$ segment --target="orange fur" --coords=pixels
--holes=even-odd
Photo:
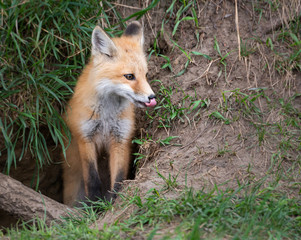
[[[118,38],[109,39],[107,35],[98,27],[93,32],[94,43],[91,58],[78,80],[73,96],[69,102],[64,118],[70,130],[72,137],[71,142],[66,151],[66,160],[64,164],[64,204],[73,205],[88,198],[95,200],[95,197],[108,198],[108,191],[113,191],[117,181],[123,180],[127,177],[130,161],[130,148],[133,135],[135,122],[134,105],[144,104],[153,93],[146,79],[147,65],[142,46],[143,32],[139,23],[134,22],[130,25],[135,30]],[[110,189],[104,189],[97,177],[104,172],[98,172],[98,160],[102,149],[109,153]],[[128,80],[124,74],[131,74],[135,75],[135,80]],[[121,111],[107,109],[109,108],[116,109]],[[105,93],[110,90],[110,94]]]

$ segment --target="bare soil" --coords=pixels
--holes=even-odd
[[[249,48],[255,49],[253,53],[239,61],[237,35],[235,24],[235,5],[233,1],[208,1],[200,2],[198,15],[201,26],[198,30],[202,39],[198,44],[195,34],[196,29],[192,21],[185,21],[181,23],[175,38],[178,44],[189,52],[196,51],[212,56],[212,61],[200,56],[192,56],[192,62],[185,73],[175,79],[174,74],[183,69],[187,59],[183,53],[176,49],[165,52],[171,61],[175,73],[160,69],[161,60],[152,55],[149,65],[151,79],[160,79],[165,86],[171,86],[175,89],[180,89],[190,96],[196,95],[203,99],[210,99],[210,105],[198,116],[197,121],[185,122],[175,121],[170,129],[157,129],[156,125],[146,130],[155,139],[163,139],[169,136],[179,136],[175,143],[181,145],[153,148],[156,152],[149,150],[148,155],[154,155],[140,168],[134,183],[144,194],[151,188],[163,183],[156,170],[168,178],[169,174],[176,176],[178,183],[199,189],[216,184],[226,183],[225,187],[236,187],[238,180],[241,184],[246,181],[259,179],[264,176],[270,166],[272,153],[277,151],[275,141],[267,135],[262,145],[259,145],[255,127],[250,122],[242,118],[228,125],[219,120],[207,117],[223,102],[222,92],[239,88],[243,92],[250,93],[252,88],[266,88],[266,94],[273,99],[281,97],[285,99],[301,91],[301,75],[297,72],[288,72],[280,76],[275,70],[275,57],[265,44],[260,44],[254,39],[259,38],[263,41],[269,37],[273,39],[274,28],[278,26],[279,12],[270,12],[267,7],[264,15],[259,24],[250,2],[240,3],[238,7],[238,14],[241,42],[247,42]],[[270,123],[277,121],[281,116],[268,109],[266,101],[261,99],[258,107],[266,114],[265,120]],[[226,78],[222,65],[218,62],[219,57],[214,47],[214,38],[216,38],[222,54],[230,53],[226,60]],[[156,11],[151,17],[151,28],[156,29],[161,28],[160,10]],[[184,95],[179,91],[173,95],[172,100],[174,104],[179,104]],[[172,21],[163,28],[169,37],[174,26]],[[168,42],[163,38],[159,41],[161,50],[167,48]],[[294,106],[300,109],[300,97],[295,99]],[[154,42],[150,33],[150,38],[149,42]],[[152,31],[146,29],[146,33]]]
[[[199,1],[198,13],[200,28],[196,30],[193,21],[182,21],[174,38],[180,46],[189,52],[197,51],[210,56],[213,60],[208,60],[200,56],[192,56],[192,60],[184,74],[178,77],[173,76],[183,69],[187,59],[185,55],[171,44],[169,38],[174,27],[174,22],[170,21],[164,25],[164,33],[159,39],[159,47],[170,59],[174,72],[159,67],[166,63],[162,58],[152,55],[149,62],[149,79],[160,79],[165,87],[173,87],[172,101],[174,105],[180,104],[184,96],[183,92],[188,95],[210,100],[210,105],[192,120],[193,114],[190,115],[192,121],[174,121],[171,127],[166,129],[162,128],[158,129],[158,124],[154,123],[151,127],[142,121],[144,112],[139,110],[140,118],[138,129],[143,133],[136,137],[145,137],[147,132],[153,140],[164,139],[169,136],[178,136],[171,146],[161,146],[157,143],[149,143],[142,145],[140,150],[146,157],[146,161],[141,163],[135,179],[125,184],[125,190],[137,189],[142,197],[153,188],[163,189],[166,185],[165,181],[158,172],[167,179],[172,178],[176,179],[178,185],[173,191],[169,191],[167,195],[172,197],[178,189],[185,187],[192,187],[198,190],[210,189],[217,184],[221,188],[234,188],[241,184],[249,182],[254,182],[266,176],[271,166],[271,157],[277,150],[279,142],[267,133],[263,142],[259,143],[257,130],[247,119],[241,118],[228,125],[219,120],[209,117],[210,113],[218,109],[223,100],[222,92],[239,88],[241,92],[249,94],[255,88],[264,88],[266,95],[275,100],[279,98],[287,99],[301,90],[301,74],[295,71],[279,74],[275,69],[275,56],[267,46],[258,42],[259,38],[264,44],[267,38],[275,38],[275,31],[281,24],[279,12],[273,12],[266,5],[262,6],[264,10],[264,17],[259,21],[251,2],[240,2],[238,9],[240,36],[243,43],[247,43],[248,48],[253,50],[251,54],[243,57],[239,61],[237,34],[235,23],[235,6],[234,1]],[[147,16],[145,21],[146,29],[146,42],[151,45],[154,41],[152,33],[161,28],[163,14],[169,5],[160,6]],[[278,110],[271,110],[264,98],[260,99],[258,106],[264,114],[264,120],[268,123],[273,123],[283,119]],[[114,216],[110,213],[98,222],[98,226],[102,228],[103,223],[113,222],[130,213],[132,209],[118,211]],[[293,197],[299,196],[299,189],[289,188],[288,179],[279,181],[279,190],[285,191],[288,196]],[[225,55],[231,52],[226,59],[226,75],[224,71],[224,67],[219,61],[220,57],[214,47],[214,39],[217,39],[221,53]],[[282,162],[282,167],[287,170],[300,152],[295,152],[290,160]],[[300,110],[300,96],[293,101],[293,106]],[[293,175],[296,182],[300,181],[300,174]],[[266,186],[273,180],[275,176],[269,176]],[[195,32],[200,32],[200,42],[198,43]],[[155,84],[154,88],[158,90],[159,86]]]

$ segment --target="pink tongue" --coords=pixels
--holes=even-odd
[[[157,104],[155,98],[152,98],[149,103],[145,103],[146,106],[149,107],[153,107]]]

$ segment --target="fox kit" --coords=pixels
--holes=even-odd
[[[69,102],[64,118],[70,130],[72,137],[71,142],[66,151],[66,160],[64,164],[64,203],[68,205],[78,205],[79,201],[103,199],[109,200],[114,196],[113,192],[118,190],[120,182],[127,178],[130,161],[130,147],[135,125],[135,119],[134,106],[143,107],[152,107],[156,105],[155,95],[146,79],[147,67],[146,59],[143,50],[144,39],[142,26],[136,21],[128,25],[123,35],[118,38],[110,38],[100,27],[96,26],[92,34],[92,55],[90,60],[78,80],[73,96]],[[108,188],[102,183],[101,176],[106,173],[99,165],[104,160],[100,157],[105,151],[108,155],[109,173],[110,179]]]

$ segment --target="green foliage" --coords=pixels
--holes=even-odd
[[[295,107],[295,102],[298,101],[300,94],[296,94],[288,99],[278,98],[277,93],[275,93],[271,98],[266,95],[267,88],[250,88],[247,92],[240,89],[229,90],[222,93],[223,101],[218,110],[212,112],[209,117],[213,117],[222,121],[226,124],[229,124],[242,118],[249,122],[251,126],[253,126],[258,139],[258,144],[262,146],[266,139],[273,139],[274,143],[278,143],[279,156],[282,160],[294,158],[297,161],[292,165],[297,166],[300,162],[301,154],[297,154],[301,151],[301,130],[300,111]],[[279,116],[276,121],[267,121],[267,120],[272,112],[277,112]],[[261,107],[265,104],[265,108]],[[297,153],[296,155],[292,153]]]
[[[195,35],[197,39],[197,42],[199,42],[199,25],[196,10],[198,8],[198,4],[196,0],[185,1],[181,1],[173,0],[169,7],[166,11],[164,18],[163,18],[160,31],[158,32],[154,43],[152,48],[150,51],[149,58],[153,53],[157,56],[165,59],[167,63],[166,63],[160,67],[163,69],[168,67],[171,72],[173,72],[173,68],[171,64],[170,58],[164,54],[158,46],[158,38],[163,35],[165,25],[173,21],[173,30],[170,36],[166,35],[169,39],[176,49],[180,50],[187,58],[184,68],[177,73],[175,73],[175,77],[178,77],[185,73],[189,65],[192,61],[191,56],[196,55],[202,56],[210,60],[212,59],[208,55],[198,52],[194,51],[190,52],[182,47],[177,43],[177,35],[178,29],[182,22],[187,21],[193,21],[196,29],[195,31]]]
[[[6,174],[10,172],[11,167],[21,160],[25,152],[29,150],[35,159],[38,167],[42,167],[47,161],[51,161],[47,145],[50,141],[54,141],[56,146],[63,144],[64,138],[62,131],[69,133],[61,117],[62,110],[66,100],[70,95],[80,69],[85,63],[85,54],[89,55],[86,47],[89,41],[92,25],[87,19],[95,10],[92,4],[88,4],[84,1],[76,3],[70,2],[58,2],[31,1],[20,4],[16,1],[2,3],[1,7],[4,18],[4,26],[0,33],[6,51],[1,51],[0,56],[2,60],[0,76],[1,83],[0,100],[1,117],[0,122],[1,132],[4,139],[4,145],[1,149],[1,154],[7,154]],[[17,156],[15,152],[16,145],[21,145],[22,153]]]
[[[244,115],[245,116],[250,116],[250,115],[259,117],[263,114],[262,113],[258,105],[259,105],[258,100],[262,97],[268,100],[269,102],[269,98],[265,95],[264,90],[266,90],[266,88],[253,88],[249,89],[249,92],[245,93],[239,89],[238,88],[236,89],[222,92],[223,100],[223,109],[226,111],[230,110],[231,106],[231,104],[235,103],[240,109]],[[229,95],[228,97],[225,95]]]
[[[266,41],[267,46],[271,48],[274,53],[276,58],[275,63],[275,69],[281,74],[285,74],[293,70],[301,71],[301,47],[300,49],[301,43],[301,32],[300,13],[299,16],[297,15],[289,22],[287,28],[287,25],[282,27],[278,33],[277,37],[273,42],[271,38],[267,38],[267,43]],[[281,48],[276,48],[276,42],[286,47],[284,52]]]
[[[159,0],[152,1],[148,7],[136,12],[123,20],[110,1],[105,1],[77,1],[36,1],[5,1],[0,4],[2,20],[0,34],[1,42],[0,61],[0,140],[5,143],[0,147],[0,155],[4,155],[7,159],[5,171],[8,175],[12,166],[16,167],[28,150],[36,161],[37,168],[41,168],[46,163],[51,161],[48,148],[50,144],[57,146],[61,146],[70,139],[69,132],[61,116],[66,102],[72,93],[72,89],[78,77],[90,54],[90,40],[92,31],[95,25],[102,23],[107,24],[109,33],[117,35],[121,33],[126,21],[132,18],[140,18],[157,4]],[[16,148],[21,149],[20,155],[15,152]],[[61,133],[65,132],[66,136]]]
[[[243,57],[247,57],[252,54],[256,51],[254,47],[250,46],[248,43],[248,41],[244,41],[240,40],[241,42],[240,47],[241,45],[241,56]]]
[[[146,155],[144,153],[144,149],[148,149],[151,145],[158,145],[162,146],[177,145],[177,144],[172,143],[172,139],[173,140],[179,137],[177,136],[169,136],[163,139],[153,140],[151,136],[147,133],[146,132],[146,136],[143,138],[137,139],[139,138],[134,138],[132,141],[132,143],[139,145],[139,151],[133,154],[135,157],[134,164],[135,166],[139,166],[139,164],[142,159],[146,159]]]
[[[222,64],[224,68],[225,81],[227,78],[227,64],[226,59],[230,54],[230,53],[235,50],[233,50],[228,52],[224,55],[222,53],[220,49],[219,44],[215,36],[214,37],[214,48],[217,52],[220,58],[219,60],[220,64]],[[221,71],[222,73],[222,70]]]
[[[177,179],[179,174],[178,174],[175,176],[171,175],[169,172],[168,177],[168,178],[164,176],[164,175],[160,173],[157,167],[156,166],[156,171],[158,175],[165,183],[162,189],[163,190],[176,189],[178,186]]]
[[[219,190],[217,186],[209,192],[197,191],[187,188],[177,189],[176,178],[169,175],[169,178],[162,177],[163,181],[168,185],[171,192],[177,190],[177,196],[173,197],[165,197],[166,188],[159,190],[153,187],[144,197],[140,196],[138,189],[130,194],[120,194],[120,205],[124,210],[132,206],[132,211],[129,217],[119,219],[111,225],[105,225],[100,231],[96,226],[95,212],[91,207],[81,215],[71,217],[65,220],[61,225],[55,224],[49,228],[41,221],[31,226],[24,224],[23,228],[8,231],[8,236],[12,239],[105,239],[124,239],[132,239],[138,236],[148,236],[148,240],[154,237],[162,239],[192,239],[196,237],[219,239],[225,237],[233,239],[298,239],[301,234],[301,211],[300,204],[297,199],[289,199],[285,195],[276,193],[273,187],[262,188],[262,181],[257,182],[253,185],[241,185],[236,189]],[[170,224],[175,225],[173,232],[168,231]]]
[[[229,143],[225,143],[224,147],[222,148],[218,148],[218,156],[222,156],[228,153],[232,153],[235,154],[231,149],[228,144]]]
[[[175,35],[179,26],[181,22],[186,21],[194,21],[194,25],[198,28],[199,27],[198,20],[198,19],[196,15],[197,1],[193,0],[187,1],[181,1],[173,0],[166,12],[165,17],[162,23],[162,30],[161,28],[162,32],[164,28],[164,24],[165,24],[170,21],[170,16],[175,15],[176,17],[174,21],[174,23],[175,23],[173,28],[172,35],[173,36]]]
[[[228,235],[234,237],[262,239],[268,236],[294,238],[300,234],[300,230],[298,226],[300,223],[297,212],[300,212],[297,200],[288,199],[284,196],[278,195],[270,189],[261,189],[257,186],[246,186],[246,185],[234,190],[229,189],[225,191],[216,189],[206,193],[202,191],[195,191],[186,189],[179,194],[174,198],[166,198],[163,193],[154,189],[142,200],[138,195],[132,196],[140,201],[132,201],[128,198],[123,198],[137,205],[137,209],[132,214],[130,218],[116,225],[121,227],[123,232],[124,230],[128,236],[133,236],[137,231],[141,232],[150,227],[154,229],[163,229],[170,223],[176,224],[175,231],[171,232],[156,233],[165,239],[185,239],[190,235],[206,236],[208,232],[212,232],[214,237]],[[253,189],[248,193],[248,188]],[[130,228],[126,226],[135,226]]]
[[[216,111],[212,112],[209,116],[209,117],[213,117],[217,119],[221,120],[226,124],[230,124],[230,120],[224,117],[220,112]]]
[[[173,88],[172,86],[167,87],[159,80],[155,80],[160,84],[160,88],[157,92],[156,97],[157,95],[158,103],[156,107],[155,107],[153,111],[147,111],[146,113],[153,123],[156,119],[159,123],[158,128],[170,128],[173,122],[177,120],[183,123],[185,122],[185,118],[190,124],[190,117],[188,117],[188,114],[195,113],[192,119],[194,120],[195,116],[197,116],[202,108],[208,107],[211,102],[207,99],[198,99],[196,95],[193,97],[187,94],[183,91],[177,88]],[[173,95],[179,93],[180,93],[182,97],[179,103],[173,103]]]
[[[143,197],[140,189],[129,193],[120,193],[120,205],[124,212],[132,208],[127,217],[119,217],[110,225],[106,225],[100,230],[93,227],[99,215],[98,211],[114,211],[113,206],[102,201],[94,202],[92,207],[84,206],[80,215],[71,216],[61,223],[47,227],[42,220],[35,220],[15,230],[8,230],[8,238],[13,239],[129,239],[137,238],[192,239],[299,239],[301,235],[300,199],[289,198],[273,186],[281,179],[290,181],[294,187],[300,189],[300,182],[296,182],[295,173],[300,175],[301,163],[301,120],[300,110],[295,107],[300,98],[300,93],[289,98],[279,97],[278,93],[266,94],[269,89],[260,87],[245,90],[237,89],[222,92],[221,106],[204,116],[218,120],[224,124],[232,124],[241,118],[251,125],[251,133],[259,139],[253,143],[264,147],[269,140],[275,146],[271,156],[271,163],[267,171],[267,177],[252,185],[248,184],[242,185],[237,179],[239,187],[235,189],[220,190],[217,186],[209,192],[191,190],[181,185],[180,175],[162,172],[157,167],[156,172],[159,177],[159,189],[153,188]],[[62,131],[69,133],[60,116],[64,109],[65,102],[70,96],[76,80],[89,55],[90,36],[95,24],[104,23],[110,35],[119,35],[125,27],[125,21],[134,18],[139,19],[149,10],[155,7],[160,0],[152,0],[149,6],[123,19],[111,1],[4,1],[0,3],[2,13],[3,23],[0,27],[0,36],[3,42],[0,46],[0,113],[1,145],[0,153],[7,157],[6,173],[17,164],[29,150],[37,161],[38,168],[51,159],[48,150],[49,140],[57,146],[62,145],[63,139]],[[196,95],[191,97],[176,84],[165,85],[157,79],[158,90],[157,95],[158,105],[152,110],[147,110],[147,115],[152,124],[157,124],[159,128],[171,128],[175,122],[188,122],[196,120],[210,104],[209,99],[202,99]],[[213,62],[212,57],[200,52],[187,50],[178,42],[181,26],[189,23],[194,25],[197,41],[199,41],[198,2],[194,0],[173,0],[166,12],[161,28],[150,52],[165,60],[161,68],[174,72],[172,56],[157,47],[157,39],[164,30],[165,24],[170,23],[172,32],[170,38],[173,47],[185,56],[184,68],[174,75],[181,76],[197,56]],[[276,38],[269,37],[261,44],[275,55],[274,67],[281,74],[294,70],[300,71],[300,16],[288,22],[288,28],[283,27],[275,34]],[[133,139],[134,143],[142,147],[152,144],[159,146],[173,145],[177,136],[171,136],[161,139],[154,139],[148,134],[143,139]],[[279,1],[265,1],[259,0],[252,3],[258,22],[262,20],[266,11],[262,6],[270,6],[273,12],[279,8]],[[224,71],[226,79],[227,59],[231,52],[224,53],[218,40],[214,37],[214,48],[218,56],[217,61],[221,67],[219,75]],[[241,41],[241,55],[247,57],[255,51],[247,42]],[[236,154],[226,142],[224,146],[218,147],[217,155]],[[146,157],[143,152],[136,153],[135,163]],[[274,178],[273,184],[265,188],[267,178]],[[14,150],[20,143],[22,147],[21,153],[16,155]],[[285,52],[279,51],[279,43],[284,46]],[[277,112],[277,118],[273,119],[272,112]],[[252,168],[250,164],[246,172],[251,172]],[[237,140],[245,136],[239,134]]]

